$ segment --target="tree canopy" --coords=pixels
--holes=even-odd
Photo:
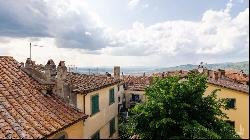
[[[178,76],[163,78],[155,78],[150,86],[145,89],[145,94],[148,100],[143,104],[137,104],[136,106],[129,110],[132,114],[127,122],[124,122],[120,125],[122,130],[126,134],[123,136],[127,136],[137,135],[141,138],[156,139],[169,139],[173,138],[176,139],[180,138],[195,139],[231,139],[240,138],[232,127],[224,121],[229,118],[223,113],[222,109],[228,109],[226,105],[227,99],[218,99],[216,95],[217,89],[207,96],[203,96],[207,86],[207,79],[205,75],[194,73],[190,73],[185,79]]]

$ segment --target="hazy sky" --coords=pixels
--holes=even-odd
[[[45,64],[49,58],[54,59],[57,64],[60,59],[66,61],[66,65],[87,66],[112,66],[116,65],[125,66],[172,66],[184,64],[197,64],[201,61],[209,63],[232,62],[249,60],[249,0],[59,0],[55,1],[49,0],[0,0],[0,55],[11,55],[19,61],[24,61],[29,55],[29,43],[36,45],[40,45],[45,47],[32,46],[32,59],[38,63]]]

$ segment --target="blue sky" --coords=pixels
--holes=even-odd
[[[127,0],[108,0],[108,2],[105,0],[87,0],[87,2],[90,6],[101,18],[107,25],[119,29],[130,28],[135,21],[139,21],[144,23],[146,25],[151,25],[159,22],[163,22],[169,20],[181,20],[198,21],[201,19],[204,12],[210,9],[217,10],[223,9],[228,2],[228,0],[140,0],[136,6],[132,8],[129,7]],[[241,0],[236,0],[232,8],[231,12],[232,16],[236,16],[239,12],[245,10],[249,4],[249,0],[239,1]]]
[[[210,63],[233,62],[249,60],[249,0],[83,0],[59,0],[55,1],[45,0],[39,0],[35,1],[31,0],[0,0],[0,55],[8,55],[13,56],[20,61],[24,61],[29,55],[29,43],[45,46],[41,48],[37,47],[32,47],[33,60],[39,63],[45,64],[48,59],[53,59],[57,62],[64,60],[68,65],[85,66],[112,66],[116,65],[125,66],[173,66],[185,64],[197,64],[202,61]]]

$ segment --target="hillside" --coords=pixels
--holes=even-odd
[[[231,70],[235,70],[239,71],[242,70],[247,74],[249,74],[249,61],[242,61],[244,62],[228,63],[224,63],[214,64],[210,64],[204,65],[209,69],[211,69],[215,70],[220,69]],[[196,68],[197,68],[198,65],[186,64],[188,65],[183,65],[172,67],[166,68],[156,69],[156,71],[161,71],[161,72],[165,71],[180,70],[190,70]]]

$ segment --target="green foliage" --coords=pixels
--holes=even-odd
[[[122,128],[128,137],[137,134],[140,138],[159,139],[182,139],[186,138],[191,139],[222,139],[239,138],[234,129],[223,120],[228,119],[225,113],[223,113],[221,109],[227,109],[225,99],[217,99],[216,94],[217,90],[213,91],[210,95],[204,97],[204,93],[207,87],[206,80],[207,82],[206,76],[199,74],[191,73],[184,80],[179,77],[168,77],[164,79],[154,78],[153,82],[145,91],[147,102],[144,104],[138,104],[130,110],[133,115],[129,118],[128,122],[123,122]]]

